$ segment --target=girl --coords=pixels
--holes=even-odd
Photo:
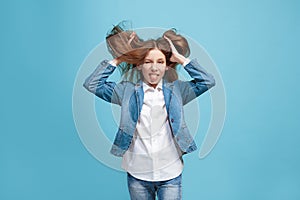
[[[111,154],[122,157],[122,168],[127,171],[128,187],[131,199],[138,200],[154,200],[157,195],[159,200],[174,200],[181,199],[181,176],[183,168],[182,155],[196,150],[196,145],[186,126],[183,114],[183,106],[215,85],[214,78],[201,67],[196,59],[189,60],[190,50],[186,39],[172,30],[166,31],[161,38],[142,41],[135,32],[125,30],[119,24],[113,28],[106,38],[107,46],[114,59],[109,61],[104,59],[93,73],[87,78],[84,84],[85,88],[107,102],[121,105],[121,117],[118,131],[111,149]],[[179,81],[175,68],[180,63],[193,79],[189,81]],[[124,79],[119,83],[106,81],[116,68],[121,69]]]

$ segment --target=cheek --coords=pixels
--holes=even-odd
[[[141,68],[140,73],[143,77],[147,77],[148,71],[144,69],[142,69]]]
[[[161,72],[164,73],[167,71],[168,71],[169,67],[166,67],[162,69]]]

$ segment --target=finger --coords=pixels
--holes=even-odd
[[[170,39],[168,37],[164,36],[164,38],[168,41],[171,46],[172,44],[172,43]]]
[[[135,31],[134,33],[133,31],[130,36],[130,38],[134,38],[136,35]]]
[[[164,36],[164,37],[169,43],[172,50],[173,52],[175,50],[176,52],[176,49],[174,45],[170,39],[168,37]]]
[[[136,35],[135,31],[134,33],[133,31],[130,36],[130,38],[128,42],[128,44],[130,44]]]
[[[174,53],[178,53],[177,49],[176,48],[173,43],[168,37],[164,36],[165,39],[169,42],[171,49],[172,52]]]

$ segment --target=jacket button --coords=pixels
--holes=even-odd
[[[174,121],[173,117],[171,120],[172,124]]]

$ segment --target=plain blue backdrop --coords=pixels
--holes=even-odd
[[[88,53],[104,39],[107,29],[124,19],[132,19],[134,27],[157,27],[170,28],[175,27],[201,44],[215,61],[222,76],[226,90],[227,100],[227,114],[224,128],[219,141],[209,156],[202,160],[198,160],[198,153],[185,156],[185,166],[183,190],[184,199],[227,200],[251,200],[256,199],[267,200],[300,200],[300,163],[299,146],[300,138],[299,111],[300,91],[297,84],[300,76],[299,48],[300,6],[299,1],[286,0],[243,1],[235,0],[223,1],[219,0],[211,1],[157,1],[120,0],[100,1],[63,1],[14,0],[0,2],[1,37],[0,42],[1,55],[0,82],[1,93],[0,130],[0,200],[26,199],[31,200],[70,199],[74,200],[129,199],[127,190],[125,173],[108,168],[90,155],[79,139],[72,116],[72,90],[77,71]]]

